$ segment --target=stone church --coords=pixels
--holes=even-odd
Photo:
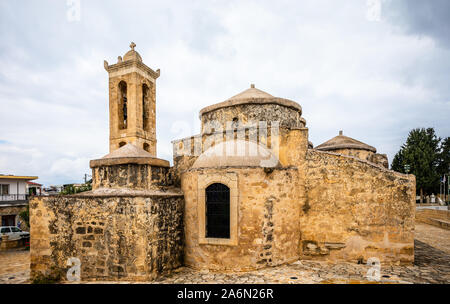
[[[157,158],[156,145],[156,81],[161,72],[145,65],[133,42],[129,51],[114,64],[103,63],[109,75],[110,153],[102,158],[91,161],[93,190],[70,196],[37,197],[30,203],[31,221],[31,278],[51,277],[64,280],[72,257],[81,260],[81,280],[118,280],[147,281],[183,266],[214,271],[246,271],[309,259],[336,261],[365,262],[374,256],[384,264],[412,264],[414,256],[415,177],[388,170],[387,157],[371,146],[342,134],[316,147],[308,139],[308,130],[301,106],[295,101],[272,96],[254,86],[222,102],[213,104],[200,111],[201,133],[190,137],[173,141],[173,167],[168,161]]]

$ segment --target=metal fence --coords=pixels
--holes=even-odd
[[[28,199],[28,195],[24,194],[7,194],[3,195],[0,195],[0,201],[21,201],[26,200]]]

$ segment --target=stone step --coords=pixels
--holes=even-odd
[[[434,225],[444,229],[450,230],[450,222],[442,219],[431,218],[429,219],[433,224]]]

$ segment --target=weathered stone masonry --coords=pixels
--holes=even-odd
[[[307,161],[308,165],[306,183],[306,197],[300,217],[300,228],[302,235],[302,258],[324,258],[337,260],[366,261],[370,257],[378,257],[382,262],[401,263],[409,264],[413,262],[414,239],[415,181],[414,176],[397,173],[358,159],[342,155],[310,150],[307,154]]]
[[[81,279],[86,280],[150,280],[162,273],[181,266],[183,261],[183,196],[178,194],[122,196],[117,195],[97,196],[88,195],[82,196],[71,196],[34,199],[31,203],[32,216],[31,261],[31,278],[42,276],[53,277],[59,274],[63,280],[69,267],[66,263],[69,258],[76,257],[81,260]]]

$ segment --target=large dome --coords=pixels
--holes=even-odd
[[[233,140],[219,143],[210,148],[200,155],[191,168],[232,167],[276,167],[280,166],[278,158],[267,148],[254,142],[241,140]]]
[[[302,109],[300,105],[293,101],[283,98],[275,97],[270,94],[258,89],[252,84],[250,88],[228,99],[223,102],[219,103],[203,108],[200,112],[200,117],[204,114],[218,109],[240,105],[247,104],[276,104],[294,109],[301,113],[302,113]]]

